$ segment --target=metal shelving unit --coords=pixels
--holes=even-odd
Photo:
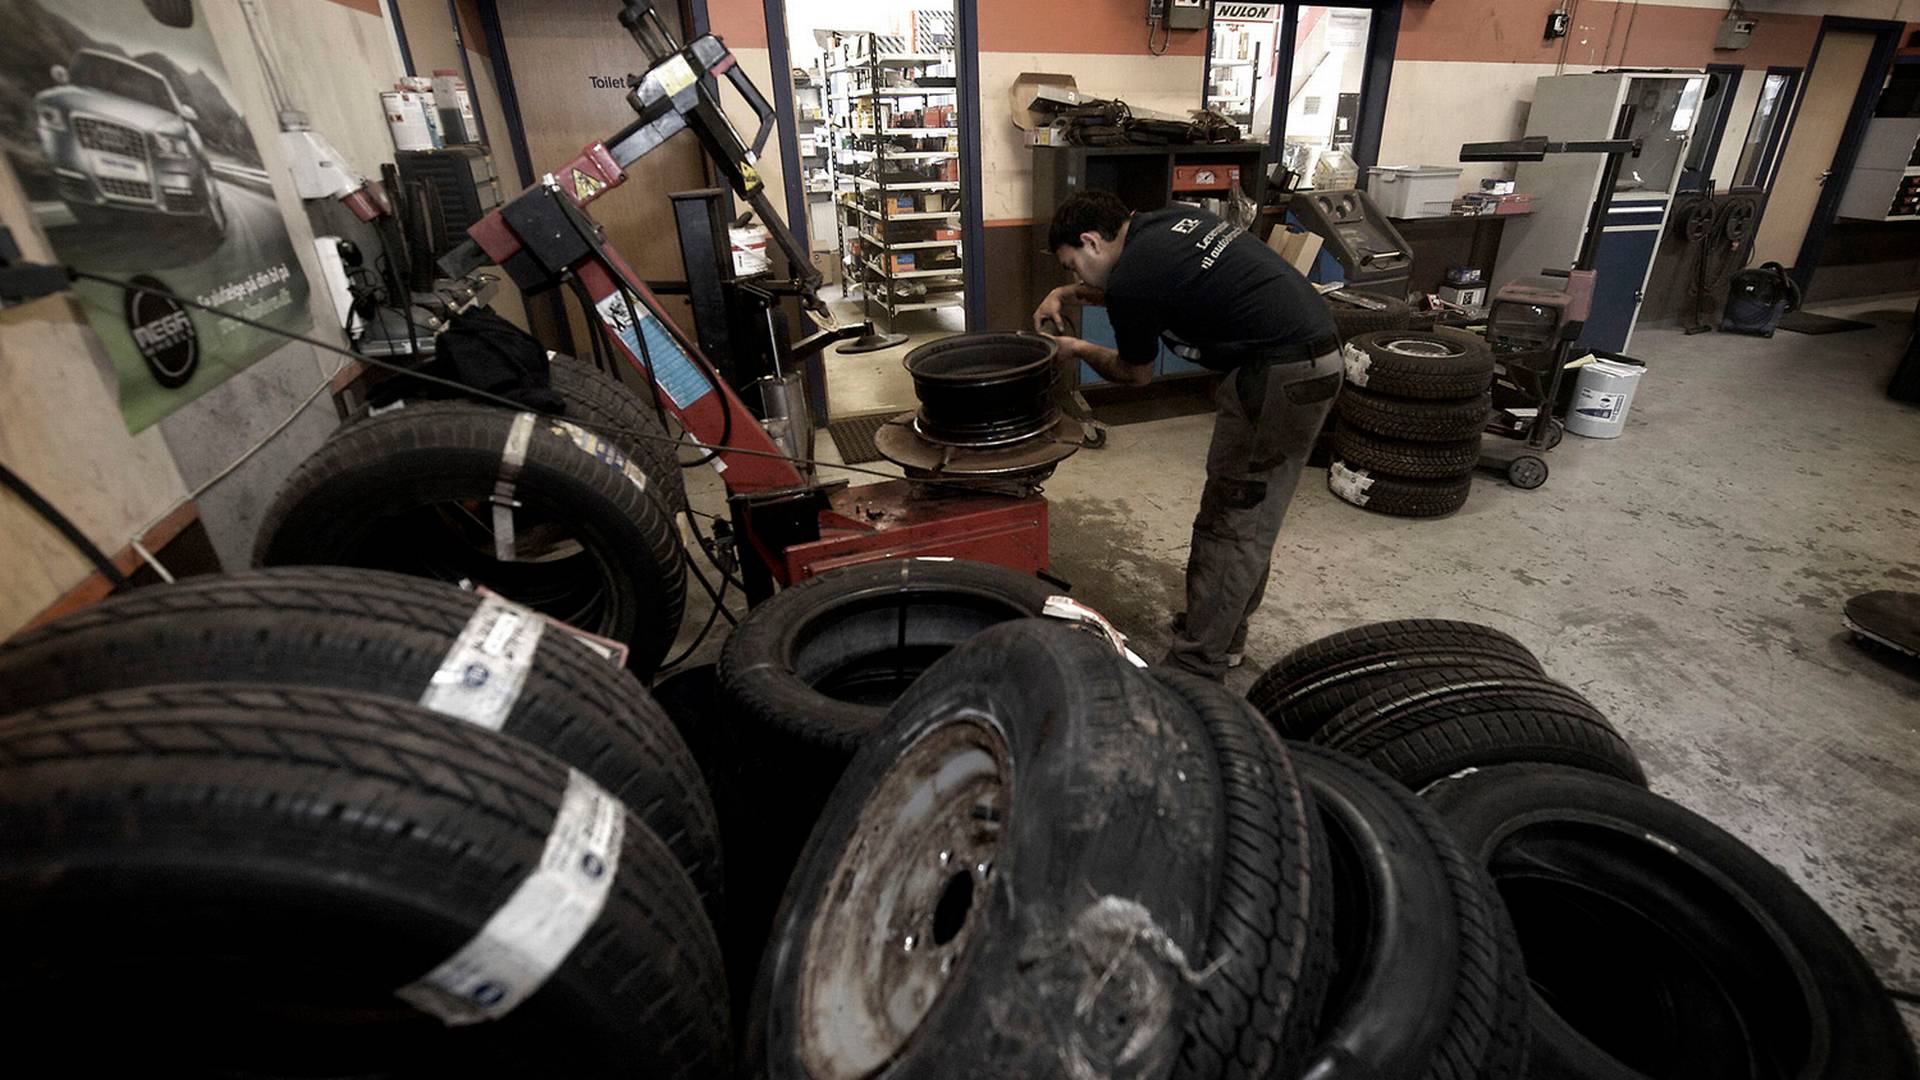
[[[833,176],[836,226],[843,278],[849,289],[858,287],[870,318],[876,308],[886,313],[888,328],[900,313],[960,306],[964,301],[959,225],[957,126],[950,120],[936,127],[900,122],[915,113],[923,122],[927,107],[958,108],[957,88],[952,85],[914,85],[915,78],[938,78],[951,83],[951,76],[929,76],[926,70],[954,62],[951,50],[911,51],[895,47],[901,40],[884,34],[846,34],[822,60],[821,76],[829,136],[828,171]],[[943,227],[956,230],[951,237],[935,236]]]
[[[1247,127],[1251,125],[1260,72],[1260,43],[1254,42],[1252,59],[1211,58],[1208,91],[1206,102],[1208,107],[1215,108],[1230,119]],[[1217,86],[1231,81],[1220,76],[1234,73],[1246,68],[1246,91],[1244,95],[1229,95],[1216,93]]]

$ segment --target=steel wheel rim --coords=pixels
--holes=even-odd
[[[821,894],[800,958],[796,1032],[797,1056],[815,1080],[859,1080],[899,1056],[963,963],[989,894],[1012,791],[1009,755],[1003,737],[984,717],[962,716],[926,731],[894,763],[868,799]]]
[[[1429,338],[1394,337],[1375,341],[1376,346],[1396,355],[1422,359],[1441,359],[1462,356],[1467,351],[1460,344],[1442,339]]]

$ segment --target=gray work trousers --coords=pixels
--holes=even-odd
[[[1217,415],[1206,464],[1207,478],[1194,524],[1186,580],[1186,613],[1163,662],[1218,681],[1228,669],[1228,654],[1244,647],[1249,619],[1264,598],[1275,541],[1305,463],[1341,387],[1343,362],[1337,349],[1309,361],[1251,362],[1229,373],[1216,391]]]

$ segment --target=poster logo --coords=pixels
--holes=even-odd
[[[125,295],[125,310],[128,328],[137,349],[155,380],[168,389],[184,386],[191,379],[199,364],[199,338],[186,309],[168,295],[131,288]],[[170,292],[163,283],[147,274],[131,278],[132,284]]]

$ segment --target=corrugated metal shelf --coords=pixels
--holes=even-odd
[[[907,136],[924,138],[954,136],[958,134],[957,128],[949,127],[945,128],[886,128],[881,130],[879,134],[890,136]]]
[[[853,62],[847,65],[827,68],[828,74],[867,70],[874,62],[882,66],[919,66],[935,64],[951,59],[945,54],[895,53],[882,53],[877,56]]]
[[[865,260],[866,267],[879,277],[896,280],[918,279],[957,275],[963,272],[962,267],[957,264],[951,267],[924,270],[892,271],[884,269],[877,263],[871,260]]]
[[[874,98],[924,97],[942,95],[951,95],[957,92],[957,87],[933,87],[911,88],[890,87],[886,88],[854,91],[846,95],[849,99]]]
[[[903,213],[898,212],[887,214],[859,205],[842,203],[847,206],[874,220],[900,221],[933,220],[957,217],[959,210]]]
[[[867,177],[856,176],[852,178],[856,185],[866,190],[880,189],[906,191],[959,191],[958,181],[911,181],[903,182],[887,181],[883,182]]]
[[[878,156],[890,160],[941,160],[958,158],[958,151],[918,151],[890,150],[880,153],[870,150],[851,149],[846,152],[852,155],[852,161],[872,161]]]

